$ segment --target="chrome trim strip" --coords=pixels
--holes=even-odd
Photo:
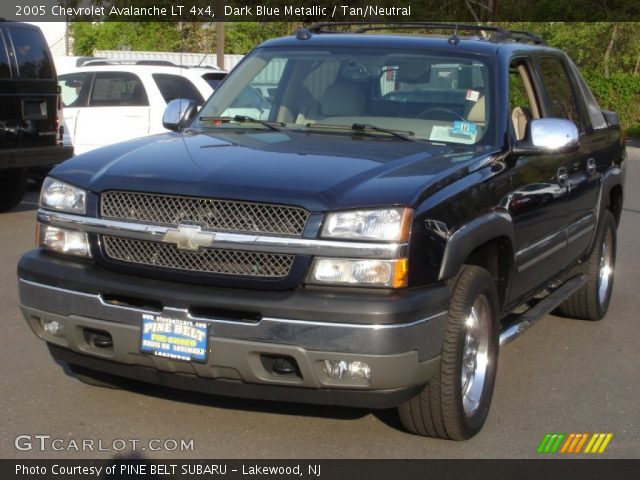
[[[559,243],[547,249],[540,254],[532,258],[522,265],[518,265],[517,269],[519,273],[529,268],[535,264],[541,261],[577,240],[577,239],[590,232],[594,229],[595,223],[590,223],[576,232],[572,233],[570,237],[567,237],[571,231],[582,226],[592,219],[592,214],[589,214],[567,226],[561,231],[556,231],[515,253],[516,259],[529,251],[541,248],[547,243],[549,243],[556,237],[560,235],[564,232],[566,237]]]
[[[579,238],[586,234],[590,233],[595,227],[595,224],[591,223],[587,228],[581,230],[576,233],[573,234],[568,240],[569,244],[575,241]]]
[[[564,240],[561,243],[547,250],[523,264],[518,267],[518,272],[521,272],[525,270],[555,253],[560,250],[566,247],[568,241]]]
[[[164,307],[162,311],[115,305],[105,302],[99,294],[90,294],[46,285],[20,278],[19,283],[20,305],[26,315],[55,316],[59,318],[71,317],[77,322],[97,320],[140,328],[142,313],[172,315],[185,319],[191,319],[208,323],[213,337],[293,345],[313,350],[384,355],[417,351],[422,362],[440,352],[446,326],[447,311],[442,311],[408,323],[387,325],[338,323],[281,318],[265,317],[255,323],[193,316],[184,308]]]
[[[351,258],[393,259],[408,256],[408,243],[381,243],[294,238],[255,235],[224,232],[215,232],[215,240],[212,246],[224,249],[270,253]],[[37,216],[37,221],[59,227],[82,231],[89,233],[124,237],[140,240],[162,242],[166,233],[177,229],[171,227],[102,219],[39,209]]]

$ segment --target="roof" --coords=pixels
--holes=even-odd
[[[342,46],[358,48],[417,49],[428,49],[445,51],[494,55],[500,50],[557,50],[543,45],[516,41],[507,39],[487,39],[477,36],[457,36],[458,42],[451,42],[452,35],[383,34],[341,33],[309,33],[308,35],[300,36],[293,35],[265,41],[259,47],[293,47],[300,48],[305,46],[314,47],[328,47]]]

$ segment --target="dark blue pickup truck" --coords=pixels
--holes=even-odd
[[[436,35],[372,35],[360,24],[360,32],[336,33],[335,25],[319,24],[288,37],[268,41],[251,51],[200,110],[187,100],[174,100],[166,110],[163,124],[174,132],[125,142],[81,155],[53,170],[43,186],[38,214],[38,248],[22,256],[18,269],[21,307],[29,325],[73,375],[89,383],[114,385],[119,377],[223,395],[374,408],[397,407],[404,427],[417,434],[450,439],[466,439],[480,431],[489,411],[500,348],[549,312],[586,320],[599,320],[606,314],[613,285],[617,228],[622,207],[626,153],[617,115],[600,109],[573,62],[561,51],[548,47],[537,36],[490,27],[437,25]]]

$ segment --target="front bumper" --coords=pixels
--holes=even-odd
[[[28,323],[35,333],[49,344],[54,357],[100,371],[174,387],[235,396],[380,408],[394,406],[416,394],[437,370],[446,321],[447,287],[435,287],[383,295],[379,292],[359,292],[322,289],[287,292],[269,292],[194,286],[139,278],[103,270],[86,261],[76,261],[34,250],[23,257],[18,270],[21,308]],[[174,318],[198,320],[210,324],[209,355],[206,364],[189,363],[141,353],[139,349],[142,314],[151,312],[143,303],[157,307],[151,313],[163,313]],[[324,360],[362,361],[371,366],[372,378],[332,379],[323,371]],[[264,362],[265,357],[284,357],[295,360],[297,374],[274,373]],[[41,320],[56,320],[63,325],[63,332],[53,335],[43,330]],[[260,312],[260,319],[225,318],[224,312],[247,311]],[[113,341],[110,347],[94,345],[92,333],[107,332]],[[119,296],[136,299],[137,306],[113,300]],[[206,315],[206,306],[216,307],[219,316]]]

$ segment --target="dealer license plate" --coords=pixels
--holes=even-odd
[[[140,346],[140,352],[173,359],[194,362],[205,363],[207,359],[208,347],[208,325],[205,323],[168,317],[163,315],[143,314],[142,319]]]

